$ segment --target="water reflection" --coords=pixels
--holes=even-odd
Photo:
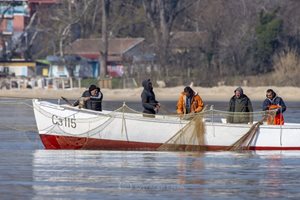
[[[204,199],[248,199],[283,199],[287,197],[296,199],[300,197],[298,190],[300,183],[300,151],[256,152],[245,152],[241,153],[223,152],[190,153],[166,152],[133,152],[111,151],[92,151],[22,150],[14,151],[1,149],[0,154],[0,199],[114,199],[118,198],[127,199],[144,199],[157,197],[167,199],[196,199],[200,197]]]
[[[262,181],[262,184],[267,185],[271,188],[273,189],[271,190],[266,192],[265,195],[273,198],[277,198],[281,196],[280,189],[282,183],[281,180],[281,172],[280,174],[282,164],[281,161],[281,156],[279,155],[271,155],[270,157],[265,160],[268,162],[268,169],[266,173],[266,177],[265,178],[263,183]]]
[[[0,199],[30,199],[35,196],[33,188],[33,179],[32,168],[33,152],[29,150],[15,151],[8,150],[2,149],[0,152]]]
[[[205,155],[201,152],[200,153],[186,154],[182,154],[184,153],[179,154],[178,173],[178,183],[181,184],[203,184],[206,182],[201,178],[202,174],[205,167],[203,162],[201,158]]]

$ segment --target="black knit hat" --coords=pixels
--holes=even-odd
[[[93,91],[93,90],[97,89],[97,86],[93,84],[89,86],[89,92]]]

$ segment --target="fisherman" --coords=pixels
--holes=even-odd
[[[90,100],[91,102],[91,109],[94,110],[98,111],[102,111],[102,104],[103,94],[98,86],[96,89],[96,92],[91,92]]]
[[[102,103],[103,95],[101,91],[100,92],[100,88],[93,84],[91,85],[90,85],[88,90],[84,91],[82,95],[78,100],[73,103],[73,106],[77,106],[92,110],[101,111],[102,111]]]
[[[188,87],[185,87],[183,92],[181,93],[177,103],[177,112],[178,114],[182,114],[197,113],[202,111],[204,105],[202,100],[198,93],[194,92],[191,87],[187,86]]]
[[[240,87],[239,87],[234,90],[234,94],[230,100],[229,105],[229,115],[227,118],[227,123],[247,123],[252,124],[253,122],[253,118],[252,114],[253,110],[252,104],[249,98],[244,93],[242,88]]]
[[[144,116],[150,117],[154,117],[155,114],[158,113],[160,107],[160,103],[155,99],[155,95],[153,91],[152,81],[149,79],[142,81],[142,85],[144,88],[141,94],[142,103],[144,110],[142,112],[146,114]]]
[[[282,98],[278,96],[277,95],[272,89],[268,89],[266,92],[266,98],[263,103],[262,107],[263,111],[271,111],[275,112],[275,116],[274,119],[271,117],[268,118],[268,124],[281,125],[285,124],[284,123],[283,111],[284,113],[286,110],[286,106]]]

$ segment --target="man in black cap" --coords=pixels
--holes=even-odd
[[[252,124],[253,122],[253,118],[252,113],[253,111],[252,104],[249,98],[243,93],[243,89],[240,87],[238,87],[234,92],[234,96],[230,99],[229,106],[229,115],[227,119],[227,123],[248,123]]]
[[[88,109],[99,111],[102,111],[102,103],[103,95],[101,91],[100,92],[100,88],[93,84],[91,85],[90,85],[88,90],[84,91],[80,99],[74,102],[73,105],[73,106],[77,106],[78,105],[81,107]],[[83,101],[83,105],[81,106],[81,101]]]

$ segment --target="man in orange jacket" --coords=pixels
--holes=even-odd
[[[180,114],[185,114],[201,112],[203,108],[203,102],[200,96],[196,93],[188,86],[186,87],[185,87],[178,100],[177,105],[177,113]]]

